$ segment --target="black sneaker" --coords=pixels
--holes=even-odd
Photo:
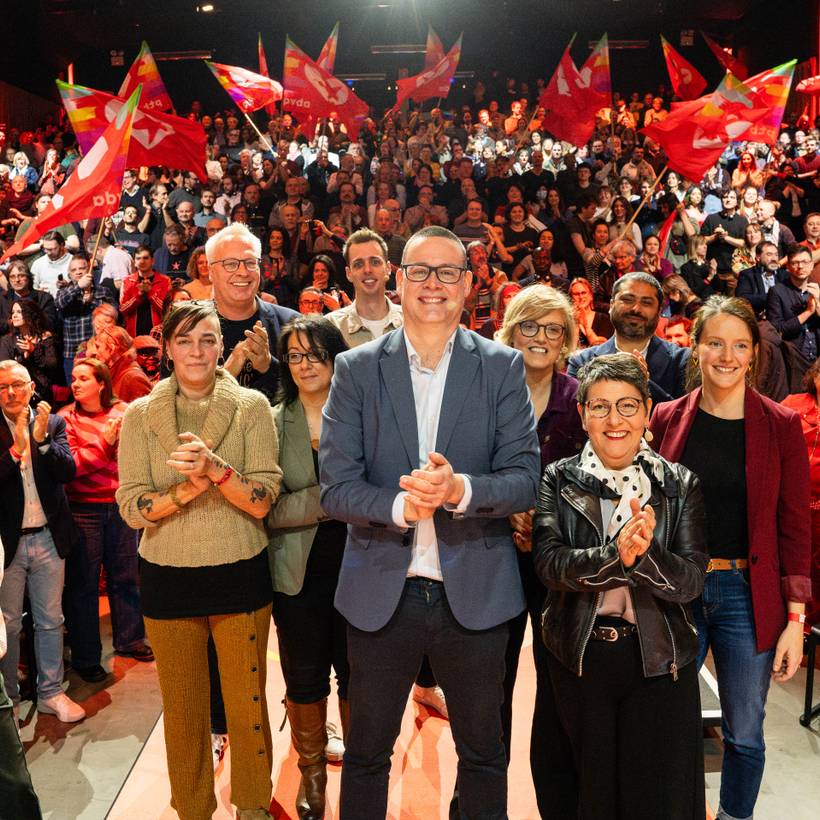
[[[106,671],[101,665],[97,664],[89,667],[74,667],[74,671],[86,682],[95,683],[103,681],[108,675]]]

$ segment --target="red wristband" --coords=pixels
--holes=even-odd
[[[220,486],[230,479],[234,472],[233,467],[227,466],[222,476],[218,481],[214,482],[214,486]]]
[[[788,621],[795,622],[802,624],[806,623],[806,618],[805,614],[801,614],[790,612],[788,615]]]
[[[22,454],[17,450],[15,446],[10,447],[10,453],[12,457],[18,461],[22,461]]]

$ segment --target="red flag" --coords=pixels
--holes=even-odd
[[[322,49],[319,56],[316,61],[317,65],[328,73],[333,75],[338,39],[339,22],[337,22]]]
[[[206,135],[201,125],[184,118],[140,110],[135,111],[128,156],[128,167],[162,165],[179,169],[189,169],[197,174],[203,181],[207,180],[204,164],[206,156]],[[86,154],[124,105],[125,101],[104,92],[80,86],[66,84],[58,80],[57,85],[67,113],[81,149]]]
[[[443,45],[440,39],[429,23],[428,26],[428,33],[426,45],[424,68],[426,70],[431,69],[438,65],[445,56]]]
[[[743,62],[733,56],[727,48],[722,47],[716,42],[701,31],[703,38],[714,55],[727,72],[728,70],[741,80],[744,80],[748,75],[748,70]]]
[[[440,97],[444,98],[448,96],[453,78],[460,59],[462,38],[461,34],[456,42],[447,54],[433,67],[424,71],[417,75],[403,79],[397,80],[397,101],[394,107],[398,108],[408,98],[419,103],[427,99]]]
[[[259,72],[261,76],[268,78],[269,76],[265,54],[262,41],[261,32],[258,36],[258,52]],[[276,112],[276,106],[275,101],[265,106],[265,110],[270,116],[274,116]]]
[[[345,83],[323,69],[312,60],[287,37],[286,44],[283,81],[285,89],[282,110],[294,112],[308,124],[322,118],[334,115],[343,123],[351,136],[356,135],[363,119],[368,115],[369,106],[355,95]]]
[[[142,93],[139,106],[142,110],[160,112],[165,111],[173,113],[174,107],[158,71],[155,60],[148,46],[147,42],[143,41],[140,51],[124,79],[117,96],[124,100],[128,99],[138,85],[142,85]]]
[[[0,261],[15,255],[49,231],[76,220],[106,217],[119,208],[123,174],[126,168],[132,125],[136,120],[137,106],[141,91],[139,86],[127,101],[123,102],[100,137],[85,154],[75,170],[54,196],[43,213],[34,220],[22,237],[9,248]]]
[[[595,116],[600,107],[600,96],[594,93],[590,94],[588,82],[581,75],[573,62],[570,54],[571,40],[564,52],[553,76],[539,99],[538,104],[545,112],[540,126],[559,138],[577,146],[585,144],[591,136],[595,127]]]
[[[283,97],[283,87],[278,82],[267,77],[240,67],[221,64],[205,60],[206,64],[216,78],[244,114],[249,113],[272,104]]]
[[[701,95],[706,86],[706,81],[693,65],[674,49],[670,43],[661,34],[661,41],[664,55],[673,90],[683,100],[693,100]]]
[[[660,246],[659,253],[659,257],[662,258],[665,256],[666,250],[671,233],[672,227],[676,219],[678,214],[676,209],[673,209],[662,225],[658,233],[658,238]]]
[[[737,140],[747,133],[752,124],[764,117],[770,110],[761,104],[752,90],[731,74],[727,73],[718,88],[708,97],[682,104],[674,109],[664,121],[654,123],[642,129],[642,133],[658,142],[665,149],[670,167],[693,181],[699,181],[710,167],[715,164],[730,140]]]

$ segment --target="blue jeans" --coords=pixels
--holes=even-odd
[[[61,693],[64,672],[63,655],[63,615],[61,601],[64,581],[65,563],[58,555],[50,531],[46,529],[38,533],[21,536],[11,565],[6,569],[0,592],[0,605],[6,625],[8,641],[7,653],[0,663],[6,691],[14,704],[20,701],[17,673],[24,594],[27,587],[34,623],[34,637],[38,668],[37,686],[38,698],[43,700]]]
[[[66,599],[66,619],[70,637],[73,667],[83,669],[100,663],[102,650],[99,627],[99,599],[98,590],[101,565],[105,567],[107,588],[111,611],[114,650],[125,653],[144,642],[145,633],[141,610],[138,582],[137,533],[125,524],[115,503],[96,503],[84,504],[71,502],[71,512],[84,537],[67,558]]]
[[[714,659],[722,713],[722,729],[724,740],[724,754],[721,779],[719,819],[724,820],[745,820],[752,817],[764,769],[765,755],[763,725],[774,651],[757,652],[750,588],[746,570],[722,570],[708,573],[701,598],[693,602],[692,608],[698,631],[699,642],[698,669],[702,664],[711,645]]]

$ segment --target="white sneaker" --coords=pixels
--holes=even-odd
[[[446,701],[444,694],[440,686],[426,687],[415,685],[413,691],[413,699],[419,703],[438,712],[444,718],[449,719]]]
[[[69,698],[66,694],[62,692],[50,698],[38,700],[37,705],[37,711],[42,713],[55,715],[62,723],[71,723],[83,720],[86,716],[85,710],[78,704]]]
[[[223,759],[229,742],[229,736],[226,734],[211,733],[213,764],[214,771],[217,770]]]
[[[326,722],[327,743],[325,749],[325,753],[327,761],[337,763],[343,760],[345,749],[343,739],[339,733],[335,724],[331,722]]]

